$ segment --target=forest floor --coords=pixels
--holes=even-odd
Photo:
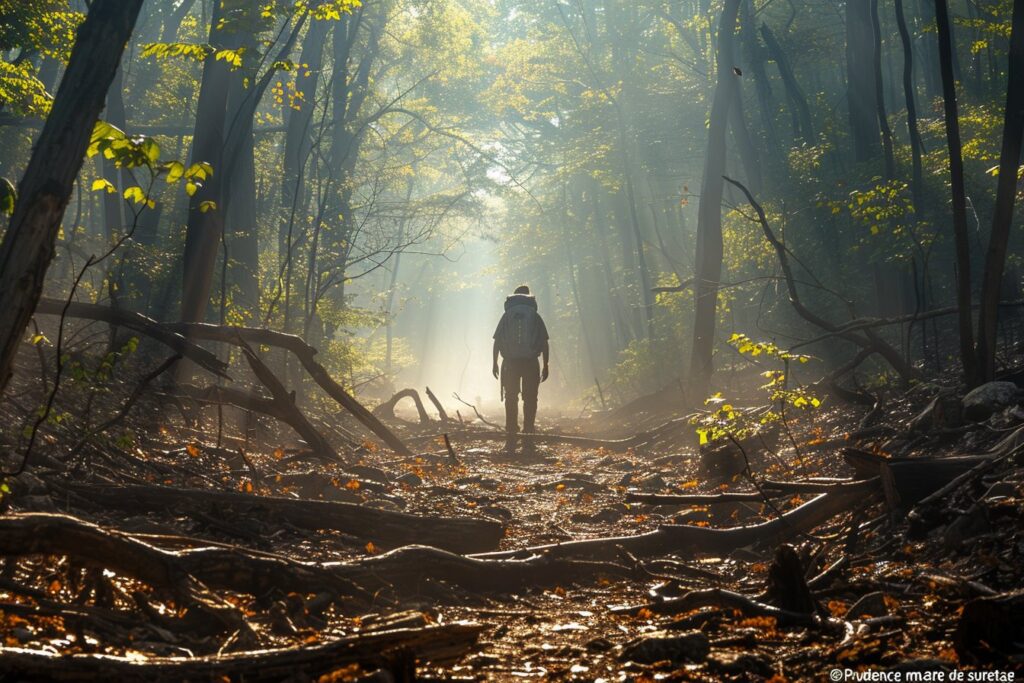
[[[640,413],[543,424],[543,432],[605,438],[608,442],[540,443],[531,454],[508,454],[483,425],[449,421],[396,427],[416,454],[405,458],[367,443],[342,462],[316,461],[268,428],[245,439],[220,432],[210,410],[192,422],[167,416],[166,401],[146,399],[127,422],[139,428],[136,442],[82,447],[68,458],[68,444],[45,438],[26,472],[10,479],[0,523],[0,668],[17,680],[116,678],[122,680],[413,680],[588,680],[825,680],[833,669],[882,672],[1022,671],[1024,632],[1024,411],[1012,406],[979,423],[907,425],[940,389],[928,384],[910,392],[891,392],[868,425],[861,407],[829,407],[790,420],[778,440],[698,453],[688,421],[657,430],[665,415]],[[315,422],[327,432],[338,416],[325,411]]]

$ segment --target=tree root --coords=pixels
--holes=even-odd
[[[292,648],[186,658],[151,657],[143,660],[105,655],[74,654],[62,656],[16,648],[4,648],[0,663],[0,671],[40,679],[59,681],[89,681],[93,680],[148,681],[214,680],[276,681],[298,677],[313,679],[349,664],[358,664],[364,667],[390,667],[400,650],[417,659],[441,664],[456,660],[472,646],[486,626],[466,621],[453,624],[372,632],[314,645],[306,644]]]

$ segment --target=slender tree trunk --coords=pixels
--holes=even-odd
[[[280,197],[282,214],[278,232],[280,263],[284,264],[287,248],[289,230],[293,230],[297,211],[306,206],[304,170],[313,145],[311,124],[315,106],[316,84],[321,75],[325,42],[331,22],[313,20],[305,37],[300,60],[303,65],[296,79],[296,91],[300,96],[295,109],[287,109],[287,117],[281,193]]]
[[[761,33],[773,61],[775,61],[791,104],[793,116],[794,137],[798,136],[802,138],[805,144],[812,146],[817,142],[814,133],[810,109],[805,96],[796,78],[785,52],[772,31],[765,23],[761,28]]]
[[[1018,189],[1018,169],[1021,157],[1022,139],[1024,132],[1024,0],[1015,0],[1013,7],[1005,113],[997,192],[982,284],[977,347],[979,381],[990,381],[995,376],[995,359],[999,301],[1016,196]]]
[[[965,378],[970,387],[978,383],[978,373],[973,339],[972,306],[969,238],[966,215],[966,199],[956,91],[953,70],[952,39],[947,0],[934,0],[939,44],[939,58],[943,92],[945,120],[949,156],[954,235],[956,255],[956,286],[959,314],[958,323],[961,360]]]
[[[870,0],[870,8],[873,39],[873,66],[875,90],[875,100],[878,123],[882,136],[886,180],[894,180],[896,173],[894,152],[893,133],[888,120],[884,96],[884,89],[882,69],[882,55],[881,26],[878,8],[878,0]]]
[[[717,296],[721,273],[723,253],[721,216],[726,150],[726,135],[730,106],[735,100],[738,87],[737,77],[730,62],[740,0],[725,0],[719,24],[716,66],[717,82],[710,112],[709,134],[698,213],[696,256],[694,339],[690,362],[690,380],[693,390],[690,395],[700,397],[707,394],[713,369],[713,354],[717,308]]]
[[[754,82],[762,130],[763,149],[767,151],[770,158],[780,162],[784,160],[775,127],[771,86],[766,74],[764,49],[758,39],[752,11],[752,0],[746,0],[741,5],[741,37],[744,57]]]
[[[205,181],[189,202],[188,217],[184,255],[180,319],[184,322],[203,322],[212,286],[216,260],[224,227],[224,213],[222,205],[211,210],[206,202],[218,203],[221,199],[221,188],[224,171],[222,162],[227,99],[230,79],[228,61],[216,59],[212,53],[205,61],[196,110],[196,120],[191,157],[192,163],[204,161],[213,165],[213,175]],[[242,36],[235,33],[226,36],[220,26],[222,18],[222,6],[218,1],[214,6],[208,42],[216,48],[238,48]]]
[[[86,18],[78,30],[68,65],[27,167],[18,187],[18,195],[11,219],[0,246],[0,392],[4,389],[10,377],[14,357],[41,293],[45,274],[53,257],[61,220],[106,95],[138,16],[142,0],[94,0]]]
[[[870,0],[846,0],[846,53],[847,103],[854,157],[860,163],[877,157],[881,151],[877,113],[876,79],[873,70],[873,33]]]
[[[902,80],[907,112],[907,124],[912,156],[912,195],[916,218],[923,209],[922,141],[918,127],[913,74],[913,56],[912,43],[904,12],[903,0],[894,0],[897,24],[902,44],[904,59],[904,64]]]

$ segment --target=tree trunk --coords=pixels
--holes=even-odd
[[[971,310],[972,306],[969,239],[966,215],[966,200],[957,103],[952,57],[952,39],[947,0],[934,0],[938,33],[940,67],[942,82],[947,140],[949,155],[954,234],[956,254],[956,286],[959,315],[960,354],[965,378],[969,386],[974,386],[979,381],[974,348]]]
[[[891,180],[895,178],[895,162],[893,144],[893,133],[888,121],[885,103],[882,70],[881,41],[881,27],[878,9],[878,0],[870,0],[870,9],[873,40],[873,68],[875,91],[875,101],[878,124],[882,134],[882,141],[884,153],[885,173],[886,180]]]
[[[1024,0],[1016,0],[1013,7],[1005,113],[997,192],[983,278],[978,326],[977,356],[978,360],[979,382],[991,381],[995,374],[995,358],[999,299],[1018,185],[1018,174],[1024,130]]]
[[[846,56],[847,102],[855,161],[863,162],[877,157],[881,152],[877,114],[877,99],[873,69],[873,35],[870,0],[846,0]]]
[[[912,155],[912,196],[916,216],[923,208],[922,143],[918,127],[913,77],[913,56],[911,36],[907,26],[903,4],[903,0],[894,0],[897,24],[904,54],[903,83],[904,94],[906,102],[908,131]]]
[[[761,26],[761,33],[772,59],[776,64],[793,109],[793,118],[794,136],[799,135],[807,145],[812,146],[816,144],[809,105],[783,49],[767,24]]]
[[[184,254],[180,320],[188,322],[203,321],[212,287],[217,253],[224,227],[224,207],[202,210],[206,202],[218,202],[221,198],[220,189],[224,172],[222,161],[230,65],[226,60],[219,60],[211,53],[205,61],[196,110],[196,120],[191,157],[192,162],[206,161],[213,166],[213,176],[206,180],[190,201]],[[225,35],[219,26],[222,19],[221,3],[215,3],[208,42],[217,49],[238,47],[241,36],[236,33]]]
[[[94,0],[87,17],[78,30],[68,66],[18,189],[18,196],[12,217],[0,248],[0,392],[6,386],[15,354],[42,290],[44,276],[55,251],[55,243],[63,214],[107,93],[137,18],[143,0]]]
[[[726,152],[726,135],[730,106],[737,96],[738,83],[731,63],[733,39],[740,0],[726,0],[719,23],[717,54],[717,82],[710,113],[709,134],[698,213],[696,256],[696,271],[694,337],[690,363],[691,396],[702,397],[707,393],[713,368],[713,353],[717,308],[717,296],[723,257],[721,214]]]

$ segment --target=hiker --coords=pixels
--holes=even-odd
[[[549,355],[548,334],[543,320],[537,311],[537,303],[528,286],[520,285],[505,301],[503,314],[494,333],[492,373],[497,380],[500,376],[502,395],[506,408],[506,448],[514,451],[518,429],[518,403],[520,391],[523,398],[523,433],[533,433],[535,426],[539,384],[549,377]],[[538,365],[538,358],[543,355],[543,366]],[[499,352],[502,357],[500,369],[498,362]]]

